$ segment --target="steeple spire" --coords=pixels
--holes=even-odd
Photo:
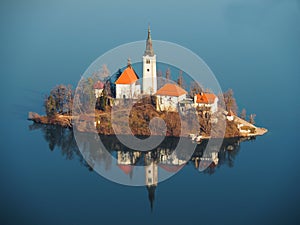
[[[129,57],[127,60],[127,67],[131,67],[131,59]]]
[[[151,34],[150,25],[148,25],[148,35],[147,39],[150,39],[151,41]]]
[[[152,46],[152,42],[151,35],[150,24],[148,27],[148,34],[146,42],[146,49],[144,55],[144,56],[148,55],[149,56],[154,56],[154,52]]]
[[[148,193],[148,197],[150,202],[150,207],[152,213],[153,210],[154,201],[155,197],[155,193],[156,185],[150,185],[152,186],[147,186]]]

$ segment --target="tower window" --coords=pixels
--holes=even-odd
[[[150,64],[150,59],[146,59],[146,64]]]
[[[147,69],[147,73],[148,72],[151,70]]]

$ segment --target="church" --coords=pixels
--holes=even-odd
[[[152,44],[151,34],[150,27],[148,27],[148,34],[146,42],[146,48],[143,57],[143,72],[142,87],[142,91],[139,82],[139,77],[134,70],[131,65],[130,60],[128,60],[127,68],[122,72],[119,78],[115,81],[116,89],[116,99],[137,99],[141,94],[146,95],[154,95],[157,91],[157,83],[156,60],[156,56],[153,49]]]
[[[115,83],[116,85],[116,98],[119,99],[137,99],[141,92],[140,87],[140,85],[138,81],[139,77],[138,76],[135,72],[131,65],[130,60],[128,60],[128,64],[127,67],[122,73]]]
[[[156,55],[153,49],[150,27],[148,27],[148,32],[146,42],[146,47],[142,59],[143,66],[142,67],[142,84],[141,86],[139,77],[132,66],[130,60],[128,60],[127,67],[115,82],[116,88],[116,99],[133,99],[135,100],[144,95],[151,95],[156,96],[156,110],[161,111],[177,111],[180,109],[184,110],[188,104],[190,107],[208,109],[211,114],[216,112],[218,107],[217,105],[218,97],[211,93],[199,93],[192,96],[193,100],[188,98],[188,92],[174,82],[167,83],[158,89],[158,84],[156,64]],[[182,105],[186,106],[180,108]]]

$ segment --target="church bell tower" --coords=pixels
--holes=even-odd
[[[146,42],[146,49],[143,56],[143,94],[147,94],[151,95],[157,92],[157,82],[156,63],[156,56],[154,53],[152,45],[150,26],[148,28],[148,36]]]

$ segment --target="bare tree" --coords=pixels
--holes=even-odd
[[[193,96],[203,91],[202,87],[195,81],[192,81],[190,85],[190,96],[193,97],[195,97]]]
[[[49,117],[53,117],[56,113],[56,103],[53,96],[51,94],[50,96],[46,96],[44,104],[45,110],[46,111],[46,115]]]
[[[240,114],[240,117],[245,120],[246,120],[246,115],[247,117],[246,112],[246,110],[243,108]]]
[[[184,84],[184,82],[182,74],[182,69],[181,71],[180,69],[179,74],[177,81],[177,84],[181,87],[183,88],[184,86],[183,82]]]
[[[250,114],[249,121],[251,124],[255,124],[255,119],[256,115],[254,114]]]
[[[162,72],[163,71],[159,70],[157,72],[157,77],[159,78],[163,76]]]
[[[108,76],[109,78],[110,72],[106,64],[103,64],[102,67],[101,71],[102,73],[103,80],[107,80]]]
[[[224,98],[224,100],[225,106],[227,111],[233,111],[236,115],[237,110],[237,106],[236,101],[233,95],[234,94],[232,89],[229,89],[228,91],[223,94]]]
[[[106,64],[103,64],[100,70],[97,71],[93,73],[91,77],[94,82],[97,82],[98,80],[105,81],[107,80],[110,74],[110,72]]]
[[[171,80],[171,71],[169,67],[166,71],[166,78],[167,80]]]
[[[66,86],[66,85],[61,84],[59,85],[58,85],[52,89],[48,98],[45,104],[47,114],[51,112],[49,111],[53,111],[52,106],[55,102],[55,112],[58,113],[62,114],[65,113],[71,113],[72,108],[73,104],[73,91],[71,86],[70,85]]]

